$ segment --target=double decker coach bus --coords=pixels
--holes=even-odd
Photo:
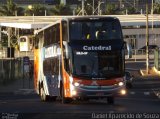
[[[51,25],[45,28],[39,30],[35,32],[36,38],[35,42],[34,57],[34,82],[35,88],[37,92],[40,96],[43,101],[50,99],[54,100],[58,97],[61,97],[63,103],[68,103],[73,100],[80,99],[101,98],[105,98],[107,102],[113,104],[115,96],[124,95],[126,94],[125,85],[125,79],[124,75],[125,71],[125,63],[124,44],[121,26],[119,21],[116,17],[85,16],[77,17],[71,16],[73,17],[65,17],[59,18]]]

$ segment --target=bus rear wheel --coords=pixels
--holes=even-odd
[[[108,98],[107,96],[107,100],[108,104],[114,104],[114,97],[113,96],[109,96]]]
[[[48,101],[49,98],[45,93],[43,86],[41,86],[40,89],[40,96],[42,101]]]

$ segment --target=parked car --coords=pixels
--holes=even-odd
[[[159,46],[155,45],[150,45],[148,46],[149,52],[149,53],[153,53],[153,50]],[[138,53],[146,53],[146,46],[144,46],[138,50]]]
[[[133,79],[133,75],[131,75],[131,73],[127,71],[125,73],[126,84],[126,88],[132,88],[134,86],[132,85]]]

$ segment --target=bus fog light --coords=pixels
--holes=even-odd
[[[126,90],[122,89],[121,92],[122,95],[125,95],[126,94]]]
[[[80,85],[77,81],[76,83],[75,81],[74,86],[78,87]]]
[[[119,86],[123,86],[125,84],[123,82],[119,82],[118,84]]]
[[[74,89],[72,92],[73,97],[74,96],[78,94],[77,93]]]

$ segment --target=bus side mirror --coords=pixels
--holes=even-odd
[[[132,58],[132,49],[131,44],[127,43],[127,48],[128,54],[128,58]]]
[[[132,58],[132,49],[131,44],[130,44],[126,42],[124,42],[125,46],[125,48],[127,51],[128,59],[131,58]]]
[[[69,47],[67,42],[65,41],[63,41],[64,48],[64,52],[67,59],[69,59],[70,55],[69,56],[69,52],[71,52],[71,51],[70,47]]]

